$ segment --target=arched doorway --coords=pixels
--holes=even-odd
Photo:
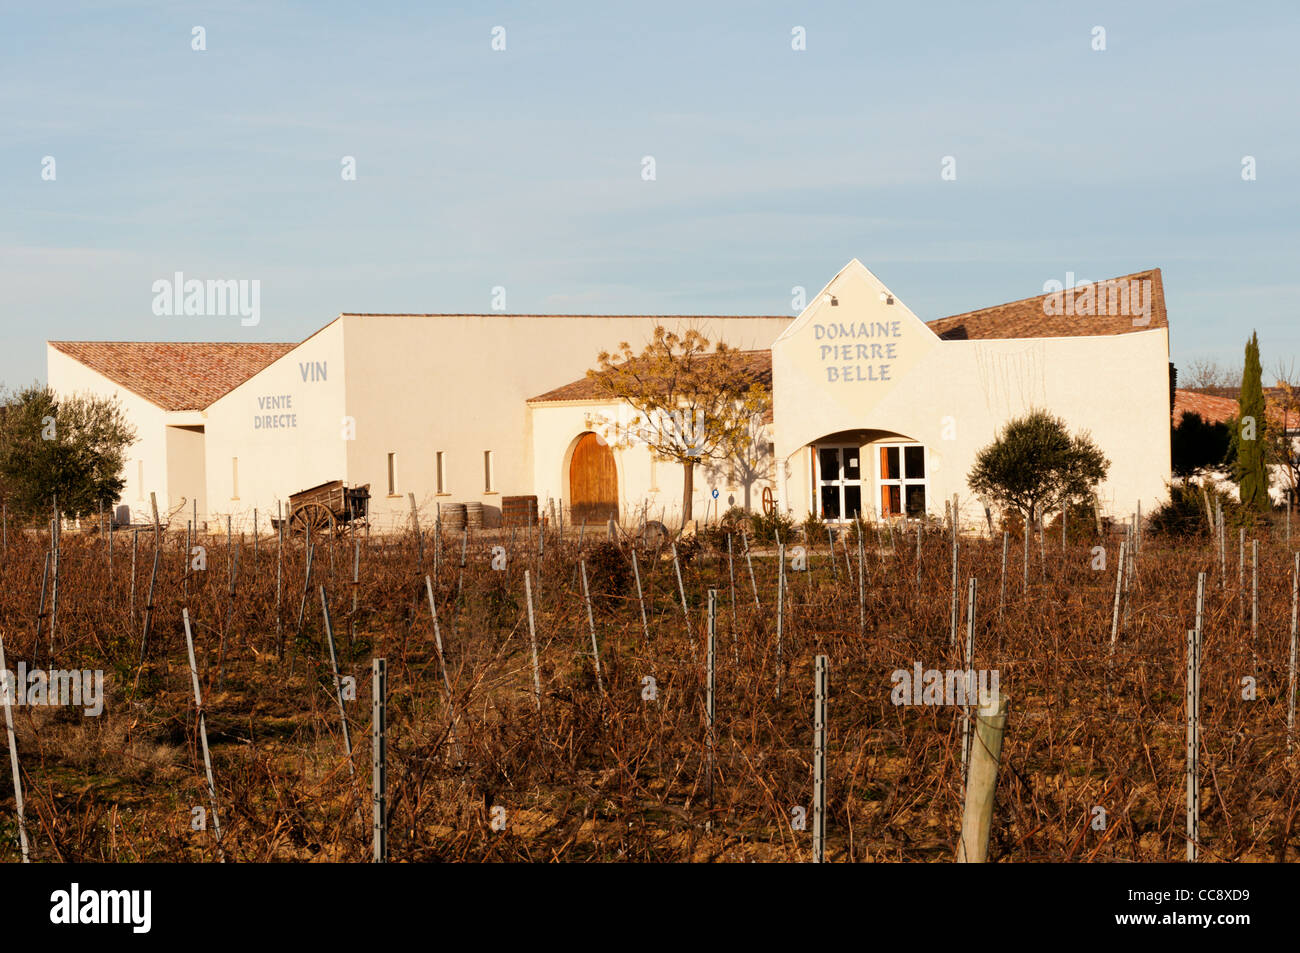
[[[594,433],[588,431],[579,438],[572,451],[569,469],[569,492],[572,523],[599,524],[611,519],[617,520],[619,516],[618,478],[613,453],[609,446]]]
[[[925,446],[903,434],[880,430],[858,430],[827,435],[812,444],[810,510],[826,520],[834,522],[860,518],[924,517],[929,509],[929,475],[928,454]]]

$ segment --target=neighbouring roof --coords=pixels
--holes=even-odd
[[[1238,401],[1234,399],[1180,389],[1175,389],[1172,419],[1175,424],[1180,423],[1183,413],[1193,413],[1198,415],[1207,423],[1222,423],[1235,417],[1238,410]]]
[[[119,385],[165,410],[174,411],[203,409],[296,346],[292,343],[231,343],[51,341],[50,345]]]
[[[1042,295],[929,321],[927,325],[943,340],[1011,339],[1111,335],[1130,333],[1168,327],[1160,268],[1157,268]],[[1144,302],[1149,288],[1150,321],[1144,324],[1134,324],[1135,313],[1142,320],[1140,304],[1130,298],[1129,313],[1110,315],[1112,295],[1122,289],[1139,291]],[[1085,297],[1090,287],[1092,303]],[[1117,298],[1114,310],[1121,310]]]
[[[1238,415],[1239,404],[1236,398],[1223,397],[1189,390],[1176,389],[1172,411],[1172,421],[1176,426],[1181,420],[1184,412],[1197,414],[1206,422],[1212,424],[1222,423],[1233,419]],[[1269,421],[1283,424],[1290,430],[1300,426],[1300,421],[1294,413],[1288,418],[1283,408],[1274,395],[1266,393],[1266,416]]]

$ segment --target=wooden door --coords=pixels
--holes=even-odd
[[[580,438],[572,454],[569,474],[571,517],[573,524],[581,524],[584,519],[590,527],[619,517],[617,472],[612,451],[608,445],[600,441],[596,434],[588,432]]]

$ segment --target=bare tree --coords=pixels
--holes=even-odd
[[[1266,431],[1271,446],[1273,461],[1283,466],[1288,492],[1288,500],[1293,503],[1300,488],[1300,447],[1294,433],[1300,429],[1300,375],[1297,371],[1295,361],[1285,362],[1279,359],[1274,367],[1276,385],[1271,393],[1266,393],[1266,399],[1281,415],[1281,420]]]
[[[1185,389],[1211,393],[1230,391],[1235,393],[1241,386],[1241,369],[1226,368],[1216,360],[1199,358],[1188,362],[1185,369],[1180,375]],[[1232,396],[1227,393],[1221,396]]]

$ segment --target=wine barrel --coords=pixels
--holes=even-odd
[[[440,509],[440,516],[444,532],[451,532],[458,533],[467,526],[467,512],[466,505],[461,503],[448,503],[442,505]]]

